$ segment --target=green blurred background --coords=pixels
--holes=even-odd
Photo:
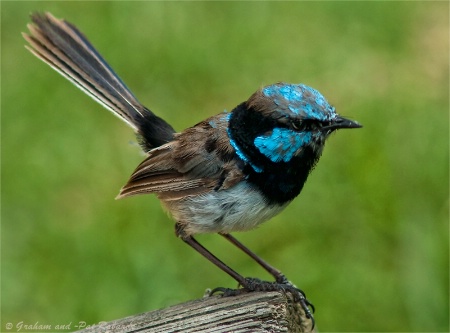
[[[255,231],[235,235],[257,253],[277,267],[304,290],[317,309],[316,318],[320,331],[449,331],[449,229],[448,225],[449,107],[449,2],[56,2],[1,2],[2,118],[1,332],[8,323],[72,324],[72,331],[80,320],[90,324],[120,318],[201,297],[206,287],[235,286],[235,282],[173,236],[173,222],[162,210],[156,198],[150,195],[117,201],[113,200],[143,156],[130,129],[25,50],[20,32],[24,32],[32,10],[49,11],[76,24],[84,32],[143,103],[180,130],[244,101],[260,86],[280,81],[305,83],[319,89],[340,113],[364,124],[362,130],[342,131],[330,138],[322,158],[299,197],[286,211]],[[243,275],[269,278],[257,265],[217,235],[198,236],[201,242]]]

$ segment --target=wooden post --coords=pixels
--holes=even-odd
[[[149,333],[190,332],[242,332],[311,332],[311,320],[306,317],[299,304],[292,302],[291,296],[280,292],[254,292],[232,297],[215,296],[202,298],[162,309],[144,313],[108,322],[101,323],[77,332],[82,333],[100,332],[109,333],[120,333],[143,332]]]

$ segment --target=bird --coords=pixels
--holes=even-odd
[[[357,122],[340,116],[319,91],[307,85],[278,82],[262,87],[230,111],[212,116],[180,132],[139,102],[135,96],[78,28],[67,20],[55,18],[50,12],[31,14],[31,22],[23,36],[28,43],[27,49],[58,72],[132,128],[146,157],[132,173],[128,181],[121,189],[117,198],[122,198],[144,194],[155,194],[175,221],[175,233],[179,238],[238,282],[238,289],[216,287],[211,293],[221,292],[228,297],[244,292],[281,290],[291,292],[300,303],[308,318],[313,319],[312,313],[313,307],[303,292],[287,279],[283,273],[259,257],[234,237],[230,233],[252,229],[283,211],[300,193],[310,173],[316,165],[322,153],[326,139],[337,130],[363,127]],[[204,233],[218,233],[253,259],[274,277],[274,281],[243,277],[200,244],[193,236]]]

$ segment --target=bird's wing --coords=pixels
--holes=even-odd
[[[157,194],[159,198],[169,201],[179,199],[186,196],[197,195],[213,190],[218,191],[232,187],[244,178],[235,155],[234,149],[230,146],[226,130],[227,121],[222,114],[208,119],[176,135],[174,140],[149,152],[149,156],[134,171],[126,185],[121,189],[118,198],[149,193]]]

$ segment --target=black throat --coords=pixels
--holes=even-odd
[[[243,170],[247,177],[247,181],[257,188],[264,196],[267,200],[267,204],[284,204],[290,201],[299,195],[310,172],[318,161],[320,154],[316,153],[312,148],[306,147],[300,156],[294,156],[289,162],[273,162],[260,152],[254,145],[254,141],[256,137],[265,133],[280,125],[276,120],[266,116],[255,110],[247,106],[245,102],[236,107],[231,113],[229,121],[228,135],[229,135],[233,145],[240,149],[236,153],[238,158],[244,159]]]

